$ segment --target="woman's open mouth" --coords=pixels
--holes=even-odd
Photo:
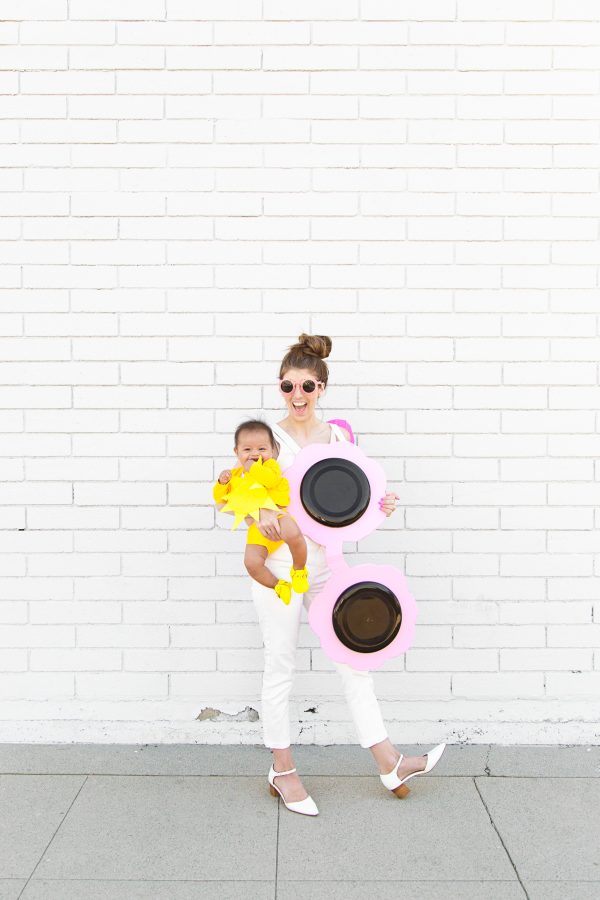
[[[306,412],[308,405],[306,401],[292,401],[292,405],[294,409],[297,413],[302,414]]]

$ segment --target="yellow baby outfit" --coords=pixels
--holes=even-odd
[[[270,459],[264,462],[260,459],[253,464],[246,474],[241,466],[232,470],[232,479],[225,485],[217,481],[213,487],[213,497],[216,502],[227,501],[222,511],[234,511],[236,517],[232,530],[249,514],[258,521],[261,507],[277,510],[290,503],[289,482],[282,474],[281,469],[276,460]],[[265,546],[269,554],[279,547],[284,541],[272,541],[262,535],[255,522],[249,526],[247,534],[247,543]]]
[[[283,476],[280,466],[275,459],[268,459],[263,463],[261,456],[245,473],[243,467],[233,468],[231,480],[225,485],[217,481],[213,487],[213,498],[218,503],[226,501],[222,511],[232,511],[236,514],[232,530],[236,528],[247,515],[251,515],[256,521],[248,527],[247,544],[265,546],[268,555],[275,551],[284,541],[272,541],[262,535],[256,523],[259,519],[261,507],[276,510],[290,503],[289,481]],[[296,570],[292,567],[290,571],[292,583],[280,579],[274,590],[287,606],[290,602],[292,589],[298,593],[305,593],[309,588],[306,567]],[[285,514],[281,512],[276,518],[280,518]]]

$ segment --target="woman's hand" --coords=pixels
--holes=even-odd
[[[268,509],[260,508],[260,520],[257,524],[258,529],[263,536],[272,541],[276,541],[281,539],[280,526],[277,516],[278,516],[278,512]]]
[[[379,502],[379,508],[385,513],[388,518],[397,509],[396,502],[399,498],[399,496],[393,492],[388,492]]]

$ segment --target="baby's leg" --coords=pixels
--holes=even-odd
[[[291,598],[292,584],[284,580],[278,580],[264,564],[268,554],[267,547],[257,544],[247,544],[245,550],[244,561],[248,572],[254,580],[268,588],[272,588],[285,605],[289,605]]]
[[[264,564],[268,554],[267,547],[255,544],[247,544],[245,549],[244,560],[245,566],[249,575],[261,584],[269,588],[273,588],[278,584],[278,580],[268,568]]]
[[[279,518],[281,538],[288,546],[291,552],[293,561],[293,567],[297,570],[302,569],[306,566],[307,556],[307,547],[306,542],[295,520],[286,513]]]

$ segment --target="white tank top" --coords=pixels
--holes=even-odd
[[[280,452],[277,460],[284,474],[286,470],[292,465],[297,455],[302,448],[286,431],[277,424],[269,423],[277,440],[280,445]],[[285,560],[292,557],[289,550],[285,542],[270,555],[275,560]],[[331,434],[329,443],[347,440],[339,426],[334,423],[330,423]],[[305,535],[306,544],[316,550],[321,546]]]
[[[271,427],[280,445],[280,452],[277,460],[281,468],[284,473],[293,463],[296,456],[302,448],[282,427],[277,424],[272,424]],[[337,440],[345,440],[343,433],[338,425],[334,423],[329,423],[331,431],[329,443],[333,443]]]

